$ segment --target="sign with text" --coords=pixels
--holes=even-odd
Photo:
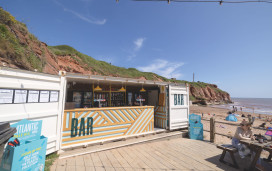
[[[0,104],[11,103],[13,102],[13,95],[14,91],[10,89],[0,89]]]
[[[46,153],[47,145],[47,138],[43,136],[40,136],[41,134],[42,121],[30,121],[25,119],[15,124],[11,125],[11,127],[17,127],[17,132],[14,136],[10,141],[14,141],[14,138],[18,138],[21,144],[17,146],[7,146],[3,155],[2,160],[0,167],[0,171],[19,171],[17,170],[24,171],[43,171],[44,169]]]
[[[15,135],[14,133],[14,138],[18,138],[21,143],[23,143],[28,140],[37,139],[39,139],[41,135],[42,121],[31,121],[24,119],[19,122],[12,125],[10,126],[12,127],[16,127],[17,131]]]
[[[28,98],[27,102],[30,103],[37,103],[39,100],[39,91],[35,90],[29,90],[28,93]]]
[[[41,136],[38,140],[28,141],[21,145],[16,147],[8,146],[7,147],[3,156],[0,169],[2,171],[32,171],[43,171],[44,169],[46,153],[47,142],[47,138],[43,136]]]
[[[177,105],[184,105],[183,94],[174,94],[174,103],[175,107]]]
[[[200,123],[190,123],[189,134],[190,139],[201,140],[203,140],[203,124],[199,122]]]
[[[57,91],[51,91],[50,94],[50,102],[57,102],[59,97],[59,92]]]
[[[49,91],[40,91],[40,100],[38,101],[43,102],[49,102]]]
[[[27,97],[27,90],[15,90],[14,103],[26,103]]]

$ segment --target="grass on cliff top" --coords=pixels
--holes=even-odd
[[[60,45],[58,46],[48,46],[49,49],[56,55],[63,55],[61,56],[67,55],[71,56],[76,60],[77,60],[83,67],[86,63],[88,67],[87,69],[98,73],[98,74],[105,75],[109,75],[121,77],[136,78],[144,77],[148,80],[154,80],[157,78],[156,77],[164,81],[168,81],[170,80],[166,78],[150,72],[142,72],[134,68],[128,68],[120,67],[112,65],[109,63],[102,61],[97,60],[87,55],[83,54],[79,52],[73,48],[67,45]],[[78,60],[75,56],[76,55],[82,60]]]

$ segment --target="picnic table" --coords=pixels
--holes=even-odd
[[[267,161],[271,161],[272,151],[272,147],[271,149],[272,143],[272,141],[271,141],[260,143],[258,141],[254,140],[253,141],[251,140],[240,140],[240,143],[245,144],[247,146],[256,153],[254,158],[251,163],[248,169],[249,170],[254,170],[256,165],[257,161],[260,157],[262,150],[265,150],[269,152],[269,156],[267,160]]]

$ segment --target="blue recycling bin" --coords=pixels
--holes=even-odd
[[[190,139],[201,140],[203,140],[203,124],[201,122],[201,117],[198,115],[194,114],[190,114],[189,117],[189,135]]]
[[[44,169],[46,153],[47,145],[47,137],[41,136],[41,131],[42,121],[33,121],[23,120],[11,126],[17,128],[17,132],[14,137],[9,140],[12,141],[16,138],[20,140],[20,145],[14,147],[9,145],[7,146],[3,155],[2,160],[0,167],[1,171],[43,171]]]

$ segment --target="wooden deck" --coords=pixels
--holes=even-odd
[[[144,170],[148,171],[163,170],[237,170],[219,162],[219,158],[222,152],[222,150],[216,148],[215,144],[210,144],[209,142],[192,140],[184,138],[173,138],[175,139],[164,140],[140,144],[108,150],[64,159],[57,160],[51,168],[52,171],[61,170],[91,171],[93,170],[97,171],[104,170],[108,171],[121,170]]]

